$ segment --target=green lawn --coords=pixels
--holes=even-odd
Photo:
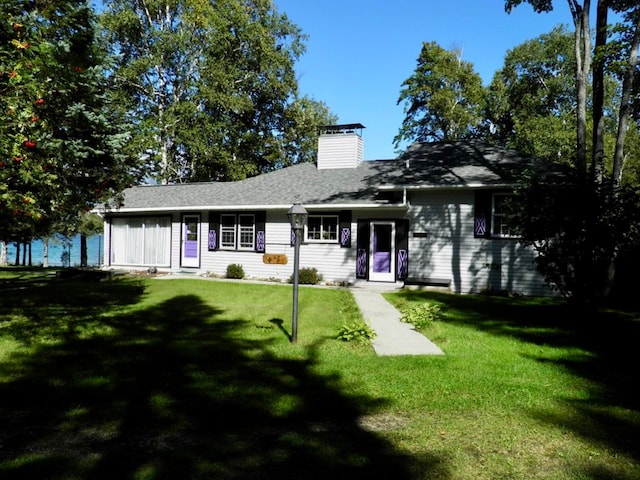
[[[595,318],[580,318],[556,301],[448,295],[430,292],[405,292],[387,296],[400,307],[409,302],[437,302],[443,306],[444,319],[427,327],[426,334],[446,352],[440,357],[377,357],[371,349],[334,339],[341,325],[360,318],[349,291],[300,287],[298,345],[290,344],[292,286],[196,280],[128,279],[106,282],[79,282],[24,270],[0,269],[0,479],[232,479],[241,478],[352,479],[368,477],[402,479],[640,479],[640,401],[636,393],[640,313],[608,311]]]

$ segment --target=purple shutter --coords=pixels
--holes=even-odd
[[[218,242],[219,238],[218,238],[220,226],[220,214],[217,212],[209,212],[209,221],[208,244],[208,251],[214,251],[218,249],[219,244]]]
[[[364,249],[358,249],[357,253],[356,266],[356,278],[367,278],[367,251]]]
[[[397,274],[399,280],[403,280],[407,278],[408,274],[408,254],[407,250],[402,249],[398,251]]]
[[[266,211],[256,211],[255,214],[255,251],[259,253],[264,253],[266,248]]]
[[[340,231],[340,244],[342,248],[351,248],[351,210],[345,210],[340,212],[339,221]]]
[[[213,229],[208,231],[208,249],[209,251],[213,251],[217,249],[217,231]]]
[[[477,213],[475,217],[474,232],[474,237],[482,237],[486,236],[487,231],[487,227],[486,216],[484,213]]]
[[[369,220],[359,220],[357,228],[357,237],[356,241],[357,245],[356,266],[356,278],[364,279],[368,278],[368,263],[369,245],[370,225]]]
[[[255,248],[256,252],[265,252],[265,233],[262,229],[261,231],[257,231],[256,236],[256,246]]]
[[[396,280],[405,280],[408,276],[408,266],[409,258],[408,254],[409,242],[409,229],[410,227],[409,220],[406,219],[396,220],[396,236],[395,240],[397,252],[396,273]]]
[[[490,223],[491,213],[491,204],[492,192],[488,190],[477,190],[475,193],[474,218],[474,237],[479,238],[490,238],[491,227]]]

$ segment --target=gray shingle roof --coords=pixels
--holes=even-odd
[[[452,143],[427,143],[413,144],[400,159],[389,160],[366,161],[352,169],[317,169],[314,164],[304,163],[237,182],[216,182],[134,187],[124,191],[124,203],[119,211],[200,208],[220,208],[283,207],[298,202],[308,206],[317,205],[350,205],[354,207],[372,205],[389,205],[388,196],[380,195],[381,190],[391,190],[437,188],[475,188],[514,185],[518,173],[535,165],[531,159],[510,151],[479,143],[456,142]]]

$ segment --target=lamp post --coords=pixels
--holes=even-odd
[[[293,287],[293,299],[292,324],[291,343],[297,343],[298,291],[299,281],[299,261],[300,239],[303,234],[303,229],[307,222],[308,213],[304,207],[297,202],[289,210],[287,214],[295,236],[294,243],[294,264]]]

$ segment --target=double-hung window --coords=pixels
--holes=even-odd
[[[509,223],[507,213],[508,203],[513,196],[512,194],[504,193],[495,193],[493,196],[491,227],[493,237],[497,237],[508,238],[516,236],[511,226]]]
[[[339,221],[337,215],[310,215],[308,218],[305,237],[307,242],[338,242],[338,229]]]
[[[225,249],[254,250],[255,246],[255,216],[252,214],[220,214],[220,248]]]

